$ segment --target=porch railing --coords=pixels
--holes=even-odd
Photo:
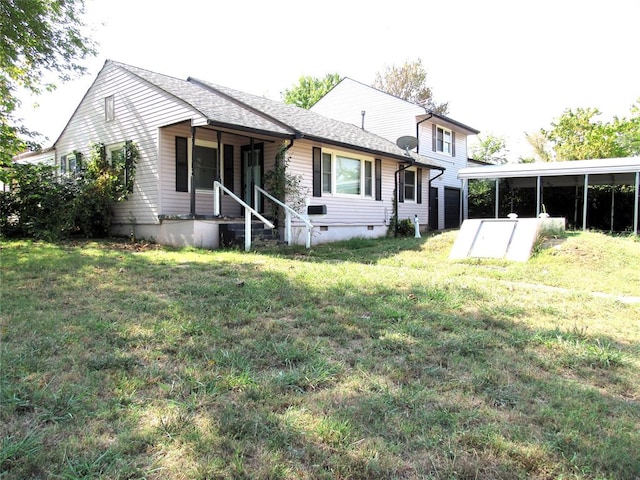
[[[285,240],[290,247],[292,243],[292,231],[291,218],[293,214],[304,223],[306,228],[306,247],[307,249],[311,248],[311,234],[313,226],[309,220],[299,213],[258,186],[254,184],[254,192],[255,204],[258,205],[259,195],[262,194],[280,206],[285,210]]]
[[[228,194],[231,198],[244,207],[245,217],[245,251],[249,251],[251,247],[251,219],[252,215],[258,218],[259,220],[270,228],[274,228],[273,224],[258,212],[238,197],[218,181],[214,181],[213,187],[214,189],[214,215],[219,216],[221,213],[220,206],[221,208],[221,190]]]

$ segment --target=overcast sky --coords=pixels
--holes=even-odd
[[[294,85],[302,75],[320,77],[333,72],[369,84],[383,67],[421,59],[436,102],[449,102],[449,116],[486,134],[505,136],[511,160],[530,153],[523,133],[546,128],[568,108],[593,107],[602,111],[602,120],[630,115],[630,107],[640,96],[640,1],[636,0],[470,0],[444,1],[422,0],[364,1],[244,0],[225,1],[203,0],[162,1],[154,0],[86,0],[88,34],[99,43],[99,56],[86,63],[90,74],[37,98],[23,97],[23,108],[20,113],[28,127],[49,136],[48,146],[54,142],[105,61],[110,59],[180,78],[192,76],[233,88],[279,100],[281,91]]]

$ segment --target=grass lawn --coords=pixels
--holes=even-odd
[[[167,248],[109,241],[54,244],[4,240],[1,251],[0,370],[0,479],[393,479],[639,479],[640,468],[640,240],[593,233],[570,233],[559,246],[542,248],[526,263],[480,260],[448,261],[456,231],[417,239],[358,240],[305,249],[284,249],[253,253]]]

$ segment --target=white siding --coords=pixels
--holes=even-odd
[[[188,139],[188,152],[190,164],[191,146],[191,128],[189,122],[162,128],[160,134],[160,163],[163,174],[161,179],[162,205],[161,214],[169,215],[190,214],[191,193],[187,192],[177,192],[175,186],[175,137],[184,137]],[[224,145],[233,145],[233,192],[241,198],[242,186],[242,160],[241,155],[242,147],[250,146],[250,139],[243,135],[235,135],[227,132],[223,132],[220,139],[221,151],[221,176],[224,176],[224,165],[227,160],[224,156]],[[277,152],[281,141],[265,141],[258,139],[254,139],[254,145],[262,144],[264,159],[264,172],[273,169]],[[213,194],[209,192],[197,191],[196,198],[196,215],[213,215]],[[232,217],[239,217],[242,212],[241,206],[228,195],[222,195],[221,215]],[[217,145],[217,131],[210,127],[197,127],[196,132],[196,143],[201,140]],[[268,212],[271,202],[266,202],[265,206]]]
[[[323,193],[321,197],[312,196],[313,191],[312,158],[313,146],[336,151],[335,147],[301,140],[297,140],[289,151],[290,160],[289,170],[292,175],[299,175],[302,179],[302,184],[307,194],[307,203],[311,205],[326,205],[327,211],[326,215],[311,215],[310,220],[315,226],[316,235],[322,234],[319,227],[328,227],[329,231],[338,227],[351,234],[344,233],[340,238],[348,238],[352,236],[380,236],[385,234],[393,214],[393,199],[395,184],[394,175],[400,164],[395,160],[382,158],[382,200],[376,202],[375,197],[358,197],[354,196]],[[418,215],[421,225],[426,226],[428,211],[428,186],[429,170],[425,168],[422,172],[422,203],[418,204],[414,201],[408,201],[399,203],[398,219],[409,219],[413,221],[414,215]],[[343,153],[374,162],[374,157],[344,150]],[[375,235],[369,235],[370,227],[374,227]],[[335,239],[331,234],[327,233],[327,238]]]
[[[431,186],[438,189],[438,228],[443,229],[445,225],[445,187],[456,188],[461,189],[462,183],[458,176],[458,171],[467,166],[467,136],[460,132],[456,132],[455,137],[455,156],[433,151],[432,132],[434,122],[426,121],[420,125],[419,138],[419,151],[421,155],[428,158],[429,163],[445,168],[444,174],[438,176],[441,172],[434,169],[431,173],[431,178],[437,177],[433,182]],[[440,125],[447,128],[451,127],[447,125]]]
[[[365,111],[364,128],[393,142],[403,135],[416,136],[417,117],[426,113],[421,107],[348,78],[346,78],[313,106],[312,110],[329,117],[361,126],[361,111]],[[427,120],[419,124],[418,138],[420,155],[427,157],[428,162],[446,169],[444,173],[433,182],[432,186],[438,188],[438,225],[440,229],[444,228],[445,206],[444,187],[461,188],[461,182],[458,178],[458,170],[467,166],[467,134],[452,125],[442,125],[455,132],[455,156],[446,155],[432,151],[432,121]],[[424,180],[425,198],[423,194],[423,205],[428,201],[428,173]],[[431,173],[431,178],[438,176],[440,171],[433,169]]]
[[[128,72],[112,64],[107,63],[85,95],[56,143],[56,153],[58,158],[74,150],[80,151],[86,160],[90,155],[90,145],[94,143],[112,144],[130,140],[137,144],[140,154],[136,170],[134,192],[128,201],[118,205],[115,210],[115,222],[130,223],[130,218],[135,218],[136,222],[144,224],[157,223],[157,216],[162,210],[160,179],[164,174],[158,161],[159,127],[188,119],[197,118],[197,113],[186,105]],[[115,118],[110,122],[105,121],[105,97],[114,95],[115,105]]]
[[[362,123],[362,111],[364,111],[364,129],[394,142],[401,136],[416,136],[416,123],[415,116],[426,113],[423,108],[353,80],[346,78],[323,97],[310,109],[319,114],[361,127]]]

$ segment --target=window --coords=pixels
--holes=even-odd
[[[192,173],[195,189],[213,191],[213,184],[214,180],[222,181],[219,174],[224,172],[224,185],[233,191],[234,173],[233,145],[223,145],[221,150],[225,157],[220,159],[220,166],[221,172],[218,172],[218,154],[217,143],[197,139],[193,151],[189,141],[186,137],[175,137],[175,145],[176,191],[187,192],[191,189],[189,179]]]
[[[105,116],[105,120],[106,122],[113,121],[115,118],[115,106],[114,95],[109,96],[105,97],[105,104],[104,108]]]
[[[207,146],[196,144],[194,149],[193,170],[195,189],[213,190],[213,182],[218,179],[217,170],[217,149]]]
[[[125,161],[125,143],[119,143],[107,146],[107,158],[109,163],[112,167],[116,168],[121,165],[124,165]]]
[[[314,147],[313,159],[314,196],[319,196],[323,193],[373,197],[374,184],[373,161],[349,157],[328,151],[323,151],[318,147]]]
[[[368,161],[364,161],[364,194],[368,197],[372,196],[373,181],[372,168],[372,162]]]
[[[329,153],[322,153],[322,193],[331,193],[332,189],[332,155]]]
[[[436,151],[444,153],[450,155],[452,154],[452,131],[448,129],[438,126],[436,129]]]
[[[416,172],[411,170],[404,170],[404,199],[414,201],[416,198],[415,194],[416,188]]]
[[[59,167],[59,171],[60,175],[73,175],[78,173],[80,165],[79,164],[79,153],[73,152],[60,157]]]
[[[336,156],[336,193],[343,194],[360,195],[361,189],[361,168],[359,160],[346,157]]]
[[[127,141],[104,146],[107,163],[115,170],[121,183],[129,193],[133,193],[133,176],[134,168],[130,146],[131,142]]]

